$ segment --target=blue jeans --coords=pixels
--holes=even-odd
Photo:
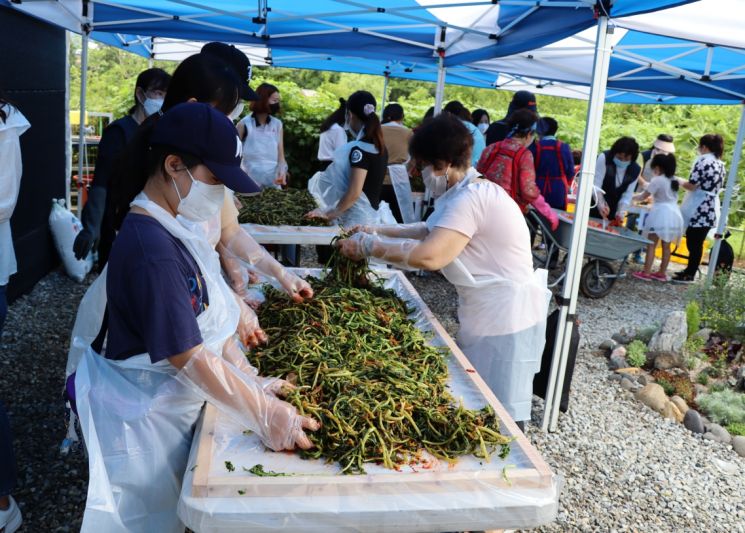
[[[16,462],[12,442],[12,437],[9,420],[3,403],[0,400],[0,497],[10,495],[16,486],[17,478]]]

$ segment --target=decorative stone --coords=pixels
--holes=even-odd
[[[617,346],[617,347],[613,349],[611,353],[611,357],[615,356],[613,355],[624,357],[626,356],[627,352],[626,348],[623,346]]]
[[[625,390],[631,391],[633,387],[634,383],[627,377],[623,377],[620,382],[620,386]]]
[[[709,389],[705,386],[697,383],[695,384],[694,385],[694,391],[696,396],[707,393]]]
[[[703,328],[698,331],[691,336],[694,338],[701,339],[704,343],[708,341],[712,333],[713,332],[711,328]]]
[[[627,332],[623,327],[620,332],[612,335],[612,340],[620,344],[627,345],[631,343],[634,339],[633,333]]]
[[[739,368],[736,377],[735,390],[745,392],[745,364]]]
[[[655,383],[650,383],[642,388],[636,395],[636,399],[659,413],[662,412],[668,402],[668,399],[662,387]]]
[[[732,438],[725,428],[718,424],[710,424],[708,427],[708,431],[716,436],[719,441],[725,444],[731,444]]]
[[[615,373],[611,373],[608,378],[610,381],[619,382],[623,379],[623,376],[619,374]]]
[[[682,415],[685,415],[689,409],[689,408],[685,400],[680,397],[676,395],[671,398],[671,402],[676,406]]]
[[[672,401],[668,401],[668,403],[664,407],[661,413],[663,417],[674,421],[680,423],[683,421],[684,416]]]
[[[616,348],[617,344],[614,340],[610,339],[607,339],[607,340],[600,344],[599,348],[602,349],[606,350],[610,352],[615,348]]]
[[[683,423],[686,428],[693,433],[698,434],[703,434],[705,431],[704,424],[702,419],[698,412],[690,408],[685,414],[683,419]]]
[[[635,367],[629,367],[625,368],[620,368],[615,370],[616,373],[624,375],[631,377],[638,375],[642,373],[642,369]]]
[[[715,442],[721,442],[721,441],[717,436],[710,432],[708,432],[703,435],[703,439]]]
[[[732,444],[733,448],[738,455],[745,458],[745,436],[735,436],[732,440]]]
[[[610,365],[611,369],[615,369],[624,368],[628,367],[628,364],[626,360],[623,356],[615,355],[610,356]]]
[[[649,382],[650,384],[650,379],[646,374],[642,373],[637,377],[637,382],[642,386],[646,386]]]
[[[687,338],[687,325],[685,313],[682,311],[675,311],[666,316],[661,327],[653,336],[648,346],[649,353],[654,354],[654,360],[655,368],[666,369],[685,366],[685,358],[683,355],[683,348]]]

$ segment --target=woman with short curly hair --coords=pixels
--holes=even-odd
[[[471,165],[472,136],[460,120],[447,112],[419,127],[410,144],[410,154],[424,165],[423,173],[432,188],[445,191],[435,203],[435,210],[426,222],[401,225],[357,226],[350,238],[338,241],[341,253],[353,259],[373,257],[405,269],[441,270],[447,279],[456,286],[459,296],[458,314],[460,326],[458,344],[516,422],[530,419],[533,375],[538,371],[545,338],[545,327],[549,293],[546,288],[545,271],[534,273],[527,225],[519,208],[502,187],[481,177]]]

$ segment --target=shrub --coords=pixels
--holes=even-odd
[[[723,390],[701,395],[698,399],[698,404],[714,422],[722,424],[732,424],[736,423],[745,424],[745,394],[732,391],[728,389]]]
[[[657,370],[652,371],[652,375],[655,380],[663,389],[668,396],[677,395],[684,399],[689,405],[694,403],[695,391],[693,384],[690,380],[687,375],[676,375],[664,370]]]
[[[732,435],[737,436],[745,436],[745,423],[732,423],[726,426],[727,431]]]
[[[675,386],[671,382],[664,378],[659,378],[655,380],[663,389],[667,396],[671,396],[675,395],[676,391]]]
[[[695,356],[700,353],[702,353],[705,344],[702,338],[697,337],[693,337],[685,341],[684,347],[684,351],[687,355],[691,356]]]
[[[701,318],[700,315],[700,308],[698,302],[694,300],[688,302],[686,306],[686,317],[688,332],[689,337],[699,331]]]
[[[646,363],[646,345],[639,340],[634,340],[628,345],[626,359],[630,366],[635,367],[643,367]]]
[[[709,381],[709,377],[705,372],[701,372],[697,377],[697,383],[698,383],[705,386],[708,385]]]
[[[727,284],[716,284],[696,286],[689,295],[690,299],[697,301],[700,309],[700,320],[707,326],[727,337],[745,341],[745,277],[733,275]]]

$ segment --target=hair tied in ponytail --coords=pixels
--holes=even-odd
[[[367,116],[375,112],[375,105],[369,103],[364,105],[363,110],[364,114]]]

